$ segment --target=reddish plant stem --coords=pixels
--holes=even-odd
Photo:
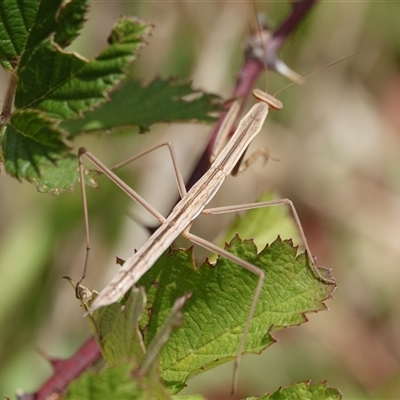
[[[58,360],[51,362],[54,368],[54,373],[41,387],[37,392],[32,394],[26,393],[18,394],[18,400],[45,400],[56,394],[62,394],[66,389],[70,383],[89,367],[99,360],[101,357],[101,353],[94,338],[92,337],[82,346],[78,350],[73,356],[65,360]]]
[[[312,7],[316,4],[318,0],[301,0],[303,1],[294,2],[292,12],[284,22],[279,26],[274,33],[271,41],[268,46],[272,52],[276,54],[280,49],[290,35],[303,20]]]
[[[252,89],[257,78],[264,67],[257,59],[247,59],[237,78],[235,88],[232,93],[231,99],[235,99],[239,98],[243,100],[240,108],[244,107],[245,101]],[[218,120],[211,133],[209,141],[206,147],[192,173],[186,185],[188,190],[192,187],[197,180],[207,171],[210,165],[210,158],[218,131],[226,115],[226,110],[220,114],[220,115]],[[231,102],[230,102],[225,105],[229,106]]]
[[[273,34],[271,39],[265,45],[265,62],[252,58],[246,58],[237,79],[235,87],[230,98],[239,98],[243,99],[242,108],[253,87],[255,82],[264,69],[264,65],[271,66],[275,65],[275,61],[278,57],[278,52],[284,44],[287,39],[303,19],[317,1],[318,0],[303,0],[293,4],[293,8],[291,13]],[[210,157],[218,131],[227,112],[222,112],[210,135],[210,139],[205,149],[193,171],[187,183],[188,191],[208,169],[210,165]]]

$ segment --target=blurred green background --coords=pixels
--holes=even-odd
[[[338,286],[334,299],[327,302],[330,311],[309,316],[309,324],[276,333],[277,343],[260,356],[247,356],[242,359],[238,396],[260,394],[297,381],[327,379],[329,385],[341,389],[345,399],[400,399],[400,315],[398,311],[400,274],[400,55],[399,2],[320,2],[284,47],[280,57],[293,69],[303,75],[343,57],[363,50],[367,51],[309,76],[305,85],[291,87],[278,95],[285,105],[281,112],[272,113],[253,147],[265,145],[278,161],[256,166],[242,177],[228,179],[213,203],[220,205],[254,201],[263,189],[273,188],[294,201],[305,227],[307,237],[319,264],[331,268]],[[38,350],[56,357],[68,357],[88,338],[89,330],[69,284],[60,278],[64,275],[79,279],[85,253],[84,230],[79,190],[55,197],[39,194],[28,182],[20,183],[1,173],[0,182],[0,393],[12,397],[18,388],[34,392],[51,373],[50,367]],[[241,63],[248,27],[255,19],[253,3],[249,2],[177,2],[94,1],[82,37],[73,45],[75,50],[90,58],[103,48],[112,24],[122,13],[139,16],[156,24],[152,37],[135,66],[135,74],[148,82],[158,75],[192,79],[195,86],[228,98]],[[86,285],[93,288],[102,288],[116,272],[115,255],[125,257],[146,240],[146,232],[127,215],[133,211],[144,222],[153,222],[102,177],[99,189],[89,191],[92,250],[90,269]],[[187,176],[204,147],[212,126],[181,125],[155,126],[144,136],[118,133],[81,139],[75,148],[83,144],[110,165],[155,143],[170,139],[176,147],[180,165]],[[164,153],[157,153],[137,162],[123,177],[162,212],[167,212],[177,195],[172,170]],[[228,398],[232,369],[230,363],[190,381],[186,393],[200,392],[210,398]],[[276,26],[289,10],[288,2],[256,2],[256,10],[265,12]],[[215,237],[229,216],[221,219],[208,218],[196,227],[207,238]],[[273,93],[287,84],[285,79],[270,72],[267,87]],[[1,74],[1,84],[5,93],[8,76]],[[266,88],[266,80],[260,80],[258,87]]]

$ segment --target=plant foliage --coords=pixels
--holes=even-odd
[[[108,38],[108,46],[93,59],[89,60],[66,49],[80,33],[88,8],[89,0],[74,0],[69,2],[37,0],[5,0],[0,3],[0,63],[10,74],[10,82],[3,109],[1,142],[2,154],[7,172],[14,177],[31,181],[43,192],[58,193],[72,188],[78,180],[76,155],[72,152],[72,141],[75,136],[95,131],[107,131],[122,127],[137,126],[141,132],[148,130],[150,125],[157,122],[192,121],[213,121],[210,113],[218,108],[217,97],[194,90],[189,84],[158,78],[146,85],[129,76],[129,67],[135,60],[150,34],[153,25],[134,17],[124,17],[116,22]],[[12,102],[15,107],[11,113]]]

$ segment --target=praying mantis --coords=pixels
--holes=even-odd
[[[298,215],[293,203],[288,199],[282,199],[270,201],[207,209],[206,206],[218,191],[227,176],[236,170],[238,164],[242,159],[249,145],[260,131],[270,109],[282,109],[281,101],[256,88],[252,93],[258,101],[241,120],[235,132],[223,148],[222,146],[240,109],[240,103],[236,100],[232,105],[221,127],[211,166],[191,189],[187,191],[176,161],[173,148],[170,143],[163,143],[139,154],[114,167],[116,169],[162,146],[166,146],[170,153],[181,199],[167,217],[163,216],[115,174],[112,169],[107,168],[97,157],[84,148],[80,148],[78,155],[80,171],[80,178],[84,208],[85,225],[87,234],[87,252],[84,272],[82,278],[78,283],[77,288],[85,276],[90,246],[88,242],[89,225],[84,178],[83,159],[85,158],[98,167],[101,173],[105,175],[133,199],[141,205],[155,217],[161,225],[138,251],[133,253],[125,262],[117,274],[95,299],[88,308],[88,313],[92,313],[98,309],[118,301],[152,266],[155,262],[180,234],[194,243],[229,260],[256,275],[258,280],[238,349],[234,367],[234,387],[236,386],[237,370],[250,326],[260,295],[265,276],[265,272],[258,267],[236,256],[206,240],[190,232],[191,225],[200,213],[213,214],[232,212],[277,205],[288,205],[291,210],[307,253],[315,270],[317,270]],[[250,161],[264,154],[260,153],[249,157]]]
[[[89,313],[117,301],[147,272],[166,249],[170,246],[177,236],[181,234],[192,242],[233,262],[253,273],[258,277],[258,281],[251,306],[239,346],[234,368],[234,381],[236,382],[237,370],[241,355],[260,294],[265,275],[263,270],[202,238],[190,233],[191,224],[200,213],[215,214],[283,204],[290,207],[307,252],[311,253],[295,208],[292,202],[288,199],[275,200],[265,202],[207,209],[205,207],[218,191],[225,179],[233,170],[251,142],[261,129],[270,109],[281,109],[282,105],[280,101],[256,88],[252,93],[258,101],[242,119],[234,134],[212,163],[209,169],[190,190],[186,191],[185,185],[177,167],[171,143],[165,143],[155,147],[166,145],[170,150],[172,157],[181,198],[167,218],[165,218],[108,168],[97,158],[83,147],[79,151],[80,172],[85,218],[85,224],[88,233],[88,216],[82,162],[84,156],[94,164],[109,178],[132,198],[137,201],[156,217],[161,225],[141,248],[127,259],[117,274],[111,281],[98,295],[88,309]],[[229,111],[221,128],[219,136],[226,136],[239,110],[240,106],[238,102],[234,102]],[[123,163],[124,164],[152,151],[152,148],[135,156]]]

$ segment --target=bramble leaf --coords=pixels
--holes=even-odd
[[[108,38],[108,45],[98,56],[91,60],[65,49],[76,38],[84,23],[89,0],[73,0],[69,2],[36,0],[6,0],[0,4],[0,64],[12,74],[0,120],[2,144],[2,154],[7,172],[14,177],[33,182],[40,191],[56,194],[73,188],[77,181],[77,158],[71,151],[71,140],[78,134],[137,126],[141,132],[148,130],[150,125],[157,122],[212,121],[210,113],[217,110],[220,106],[216,96],[194,90],[187,84],[168,80],[156,79],[146,86],[128,76],[128,68],[137,57],[139,49],[146,44],[152,25],[135,17],[123,17],[116,22]],[[10,108],[14,99],[14,113]]]
[[[222,239],[216,240],[221,244],[233,237],[238,231],[242,237],[253,238],[257,246],[262,246],[266,243],[271,243],[278,235],[283,239],[291,239],[296,245],[299,241],[299,233],[294,220],[290,214],[289,206],[285,205],[273,205],[247,210],[244,216],[238,216],[222,236]],[[272,191],[266,191],[258,198],[257,203],[265,202],[279,199],[278,194]]]
[[[161,388],[157,388],[154,382],[145,377],[137,377],[137,379],[132,379],[132,375],[133,371],[132,367],[129,363],[125,363],[105,369],[99,375],[88,371],[82,374],[76,381],[72,382],[66,394],[62,399],[71,400],[96,400],[113,399],[124,400],[141,399],[146,400],[150,398],[156,398],[162,400],[166,400],[172,398]]]
[[[336,389],[326,387],[326,382],[321,382],[314,384],[309,383],[311,382],[300,382],[284,388],[280,388],[272,394],[268,394],[263,396],[246,398],[246,400],[341,400],[342,396],[340,392]]]
[[[7,172],[16,177],[24,177],[27,179],[35,179],[39,174],[38,167],[39,163],[46,164],[55,162],[59,153],[68,151],[68,147],[65,138],[65,133],[60,129],[55,126],[54,121],[37,110],[29,109],[24,109],[13,114],[4,133],[3,142],[3,155],[6,161]]]
[[[192,249],[165,252],[137,284],[146,288],[147,300],[145,308],[148,312],[143,313],[140,323],[144,346],[149,349],[150,344],[159,333],[168,317],[176,299],[184,295],[192,294],[184,308],[184,321],[182,327],[173,334],[159,352],[159,368],[162,379],[171,393],[177,393],[185,386],[188,379],[206,370],[231,360],[236,356],[253,299],[258,279],[256,275],[219,256],[214,266],[205,261],[198,269],[194,264]],[[228,251],[265,271],[265,278],[260,296],[244,347],[244,353],[259,353],[274,343],[273,331],[301,324],[307,321],[306,313],[322,311],[326,309],[324,301],[330,297],[335,288],[334,282],[323,267],[316,270],[304,253],[297,255],[297,248],[293,246],[291,240],[283,240],[279,238],[259,252],[252,240],[241,240],[237,235],[227,247]],[[247,220],[253,221],[254,215],[251,210],[241,217],[240,222],[232,224],[242,232]],[[268,213],[279,211],[279,219],[289,227],[291,218],[278,207],[271,207]],[[245,233],[260,231],[259,226]]]
[[[57,29],[57,24],[55,18],[57,12],[63,0],[46,1],[32,0],[17,1],[13,0],[5,0],[0,3],[0,58],[3,68],[10,70],[14,69],[18,64],[18,60],[27,52],[38,46],[41,42],[49,37],[49,35]]]
[[[84,112],[106,101],[105,94],[115,88],[118,83],[124,78],[126,69],[136,58],[137,51],[143,46],[143,37],[148,35],[151,26],[143,21],[132,17],[124,17],[116,23],[109,37],[109,46],[98,55],[94,60],[88,61],[75,53],[66,52],[50,38],[42,42],[30,51],[23,54],[17,70],[18,82],[15,99],[16,109],[28,107],[43,110],[53,117],[61,119],[77,118]]]
[[[109,366],[118,365],[129,361],[133,368],[138,368],[144,357],[145,350],[141,334],[138,329],[138,321],[143,311],[146,300],[146,296],[143,290],[134,288],[130,291],[128,300],[122,310],[120,303],[115,303],[97,310],[89,319],[95,336],[101,350],[104,358]]]
[[[141,322],[145,327],[145,344],[156,334],[175,298],[189,292],[193,294],[184,310],[184,323],[181,329],[174,333],[160,353],[160,363],[161,375],[169,389],[173,392],[181,390],[189,377],[228,361],[235,357],[254,295],[257,279],[255,275],[222,258],[218,259],[216,266],[211,266],[205,263],[196,269],[193,265],[191,250],[179,250],[169,254],[164,254],[148,272],[139,283],[144,285],[147,291],[148,305],[152,310],[150,317]],[[329,298],[335,287],[333,283],[325,280],[313,270],[307,257],[303,254],[296,256],[297,251],[290,242],[278,239],[259,253],[251,241],[241,241],[237,236],[227,248],[230,252],[263,269],[266,275],[261,294],[245,345],[245,352],[260,352],[275,342],[270,332],[306,322],[306,313],[320,311],[326,308],[323,301]]]
[[[85,393],[84,399],[96,399],[100,396],[105,396],[112,387],[127,387],[137,397],[126,397],[128,398],[148,398],[167,399],[171,398],[161,383],[159,373],[159,351],[168,340],[173,330],[182,323],[182,308],[189,296],[182,296],[176,300],[161,328],[146,348],[143,341],[143,336],[139,329],[139,319],[145,310],[146,296],[142,287],[138,289],[134,287],[125,297],[123,304],[115,303],[97,310],[93,314],[88,316],[89,323],[106,363],[106,367],[99,374],[86,373],[77,379],[76,383],[71,385],[69,391],[70,399],[79,398]],[[97,295],[80,286],[79,293],[85,295],[81,302],[86,309]],[[126,398],[123,390],[118,398]],[[114,376],[114,371],[118,371]]]
[[[54,37],[54,41],[61,47],[64,48],[71,44],[78,35],[83,26],[90,2],[89,0],[84,0],[80,1],[74,0],[67,3],[64,3],[60,9],[57,17],[58,27]]]
[[[135,125],[141,127],[141,131],[146,130],[151,124],[163,122],[177,122],[200,121],[211,122],[215,119],[209,113],[220,110],[220,102],[218,96],[194,90],[188,83],[177,82],[174,80],[157,78],[146,86],[132,79],[125,81],[121,88],[110,95],[110,101],[89,113],[85,113],[82,119],[65,121],[60,125],[73,137],[81,133],[100,130],[108,130]]]

